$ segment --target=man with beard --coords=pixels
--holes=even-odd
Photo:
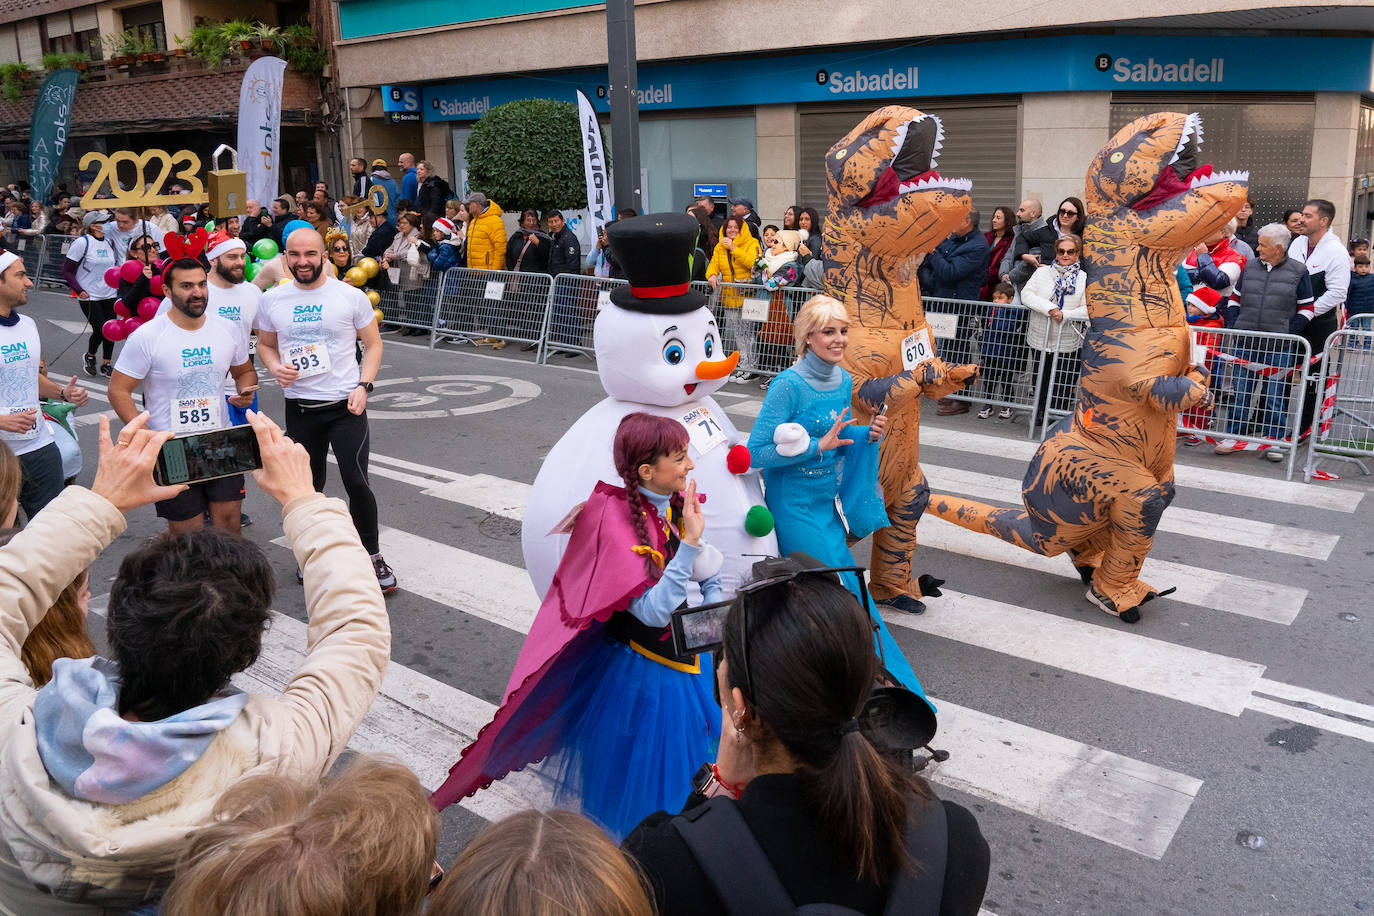
[[[262,297],[258,318],[258,354],[284,390],[286,434],[309,452],[315,490],[325,490],[328,451],[332,445],[356,529],[371,558],[378,583],[384,595],[395,590],[398,580],[380,553],[377,502],[367,480],[370,436],[365,407],[382,362],[382,342],[373,308],[365,293],[325,273],[325,244],[319,232],[300,227],[289,234],[284,258],[293,281],[274,287]],[[361,366],[355,358],[355,340],[361,338],[365,351]]]
[[[42,355],[39,329],[33,319],[16,313],[16,309],[26,304],[28,291],[33,285],[19,256],[11,252],[0,252],[0,355],[0,438],[18,458],[22,470],[19,502],[29,520],[61,491],[64,483],[61,455],[50,428],[40,414],[40,398],[59,399],[83,406],[87,401],[87,393],[73,381],[68,386],[60,386],[38,371]]]
[[[236,324],[216,314],[206,314],[209,301],[208,270],[203,257],[171,259],[163,271],[163,286],[172,307],[141,326],[128,338],[115,366],[108,388],[109,402],[124,424],[139,416],[132,394],[142,383],[149,429],[172,431],[177,436],[213,431],[229,426],[228,406],[244,408],[252,403],[257,384],[256,374],[248,358],[247,339]],[[202,527],[207,509],[213,526],[230,533],[239,534],[244,486],[243,474],[194,484],[174,497],[156,503],[156,515],[167,520],[169,533],[175,535]],[[236,394],[226,402],[222,393],[225,376],[232,373]]]

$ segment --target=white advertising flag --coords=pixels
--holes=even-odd
[[[594,235],[611,219],[612,207],[612,192],[607,171],[605,149],[596,113],[588,98],[578,89],[579,122],[584,154],[584,165],[587,187],[588,207]]]
[[[240,166],[247,175],[247,197],[258,202],[267,210],[271,200],[277,196],[280,185],[281,143],[280,118],[285,61],[275,57],[264,57],[255,61],[245,72],[241,88],[237,140],[237,147]]]

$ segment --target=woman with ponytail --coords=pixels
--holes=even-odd
[[[640,862],[650,879],[660,916],[705,916],[737,912],[747,889],[779,883],[794,907],[828,903],[834,912],[972,915],[978,912],[986,885],[991,854],[973,815],[959,804],[937,800],[927,784],[910,770],[910,758],[879,750],[875,728],[863,713],[879,673],[868,616],[834,574],[805,573],[754,589],[742,588],[727,613],[716,676],[721,705],[721,747],[706,781],[694,790],[681,816],[661,812],[644,820],[625,841],[623,848]],[[771,875],[748,870],[743,842],[725,843],[738,866],[727,875],[703,867],[680,826],[686,821],[705,823],[716,811],[700,812],[701,805],[733,805],[764,857],[755,863]],[[710,801],[707,796],[723,795],[732,800]],[[901,907],[894,911],[892,901],[899,892]]]
[[[695,769],[716,751],[719,718],[709,672],[702,673],[698,655],[676,656],[668,629],[671,613],[687,603],[690,581],[697,581],[704,603],[719,601],[721,554],[701,540],[705,525],[687,452],[688,432],[676,419],[632,412],[619,423],[612,450],[621,487],[598,481],[590,497],[550,534],[571,533],[569,543],[519,656],[497,715],[468,747],[433,800],[439,809],[471,794],[511,772],[543,760],[539,768],[554,784],[554,804],[586,813],[617,840],[647,814],[678,803]]]

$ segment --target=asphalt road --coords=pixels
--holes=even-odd
[[[941,710],[939,745],[953,756],[930,771],[938,792],[973,807],[992,846],[993,868],[984,907],[994,914],[1330,914],[1374,910],[1374,678],[1372,674],[1374,485],[1348,465],[1339,483],[1285,484],[1279,467],[1248,455],[1215,458],[1207,449],[1180,449],[1179,492],[1155,544],[1146,579],[1181,592],[1148,605],[1142,623],[1127,627],[1089,606],[1067,560],[1031,557],[927,518],[915,568],[946,578],[948,591],[923,617],[890,618],[893,632]],[[431,788],[498,702],[535,604],[519,550],[522,497],[550,446],[604,392],[585,357],[539,367],[518,351],[431,350],[388,335],[378,387],[371,404],[373,481],[381,506],[384,549],[402,587],[390,600],[394,660],[387,685],[354,747],[399,753]],[[964,416],[938,419],[929,408],[924,421],[921,457],[934,488],[995,501],[1014,500],[1031,449],[1022,426]],[[267,659],[287,666],[302,644],[303,602],[273,503],[250,483],[245,508],[255,522],[244,534],[263,546],[279,572],[278,623],[268,643]],[[515,779],[445,812],[441,857],[447,864],[485,823],[532,798]],[[36,290],[26,312],[38,319],[53,373],[79,372],[78,311],[71,299]],[[149,507],[133,514],[129,531],[95,564],[92,587],[99,603],[123,553],[163,527]],[[719,399],[740,429],[746,431],[762,397],[757,387],[730,384]],[[280,390],[264,381],[263,409],[280,417]],[[95,426],[84,420],[80,435],[93,473]],[[271,690],[274,674],[256,668],[248,683]],[[94,397],[88,417],[108,406]]]

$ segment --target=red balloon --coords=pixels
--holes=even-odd
[[[163,283],[160,275],[156,274],[150,279],[150,291],[152,296],[160,298],[164,295]]]
[[[120,276],[125,282],[132,283],[136,282],[139,276],[141,276],[144,265],[140,262],[135,260],[128,260],[120,268]]]
[[[122,319],[112,319],[104,323],[102,327],[102,334],[107,340],[114,341],[119,341],[124,340],[127,335],[124,328]]]
[[[113,289],[117,288],[120,278],[121,272],[119,267],[111,267],[104,273],[104,281],[107,286]]]
[[[120,299],[116,299],[112,309],[120,319],[132,317],[130,311],[126,304]]]
[[[136,317],[125,318],[120,320],[123,328],[125,339],[144,324],[142,320]]]
[[[161,272],[164,268],[167,262],[165,259],[160,258],[155,260],[154,265],[156,271]]]
[[[142,299],[139,303],[137,309],[139,319],[146,322],[155,318],[160,304],[160,299],[149,296]]]

